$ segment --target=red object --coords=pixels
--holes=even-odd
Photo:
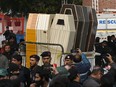
[[[7,24],[7,26],[11,26],[11,21],[8,21]]]
[[[53,64],[53,67],[57,68],[57,64]]]
[[[20,26],[21,24],[21,22],[20,21],[16,21],[15,24],[15,26]]]
[[[2,29],[0,33],[1,34],[3,34],[6,30],[6,26],[9,26],[9,29],[12,29],[15,34],[17,34],[17,32],[21,32],[21,34],[24,34],[24,17],[12,17],[5,15],[1,13],[0,14],[0,21]]]
[[[0,48],[0,53],[4,53],[5,49],[4,51],[4,48]]]

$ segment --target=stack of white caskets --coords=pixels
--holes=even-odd
[[[76,31],[75,30],[74,18],[73,15],[59,14],[31,14],[33,13],[29,14],[28,23],[27,21],[26,36],[26,41],[29,42],[36,42],[43,43],[43,44],[33,44],[35,45],[29,44],[25,44],[27,45],[26,48],[26,57],[28,62],[29,60],[29,56],[33,54],[37,54],[39,55],[44,51],[50,51],[52,54],[52,63],[57,63],[59,66],[60,60],[60,59],[62,51],[61,47],[56,45],[44,45],[45,42],[46,43],[55,44],[59,44],[63,46],[64,50],[65,53],[69,53],[72,48],[73,48],[73,44]],[[29,66],[29,63],[27,63],[27,66]],[[41,65],[41,62],[40,63]]]

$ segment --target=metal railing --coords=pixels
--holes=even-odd
[[[61,44],[49,43],[36,42],[35,42],[28,41],[24,43],[30,44],[34,44],[45,45],[57,46],[61,47],[62,56],[64,53],[65,55],[64,50],[64,49],[62,45]],[[62,57],[61,55],[60,61],[60,65],[61,65]]]

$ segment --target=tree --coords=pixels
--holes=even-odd
[[[25,16],[29,14],[28,13],[32,12],[37,13],[59,13],[62,3],[63,0],[0,0],[0,12],[2,12],[12,16],[23,16],[21,15]],[[82,4],[82,0],[67,0],[69,4]]]
[[[43,1],[39,0],[35,0],[35,1],[32,6],[31,8],[31,12],[45,13],[56,13],[60,11],[61,5],[61,0],[41,0]]]
[[[29,4],[31,0],[11,0],[13,1],[9,0],[0,0],[0,11],[4,13],[9,14],[12,16],[17,16],[19,14],[23,15],[24,14],[28,13],[29,9],[30,11],[29,7],[30,9],[30,4]]]
[[[82,5],[82,0],[68,0],[68,3],[72,4],[81,5]]]

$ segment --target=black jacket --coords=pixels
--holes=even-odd
[[[82,86],[79,82],[73,81],[74,82],[70,82],[70,86],[68,87],[82,87]]]
[[[111,65],[111,69],[109,70],[107,74],[103,75],[102,79],[101,77],[101,82],[102,86],[100,87],[113,87],[114,83],[115,85],[116,79],[116,63],[112,63]]]

